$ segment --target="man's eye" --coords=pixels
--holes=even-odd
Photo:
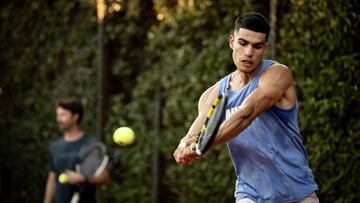
[[[262,45],[254,45],[253,48],[258,49],[262,48]]]
[[[242,46],[246,46],[248,44],[246,42],[240,41],[239,40],[239,44]]]

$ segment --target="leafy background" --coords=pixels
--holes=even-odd
[[[236,17],[245,11],[259,11],[269,18],[271,1],[235,0],[220,1],[206,0],[108,0],[108,14],[104,24],[104,50],[109,71],[107,79],[108,93],[107,119],[103,137],[109,148],[112,158],[112,185],[100,188],[98,198],[102,202],[153,202],[154,166],[158,169],[159,194],[156,202],[233,202],[235,176],[232,164],[225,145],[214,149],[203,159],[189,167],[182,167],[175,164],[172,154],[179,140],[187,131],[196,115],[197,100],[203,91],[234,69],[228,44],[228,37]],[[59,98],[69,96],[79,96],[87,110],[82,125],[88,132],[96,134],[96,127],[98,88],[99,39],[95,0],[15,0],[0,2],[0,180],[0,202],[42,202],[47,174],[47,148],[49,143],[59,135],[55,122],[54,103]],[[360,113],[357,107],[359,103],[359,40],[360,4],[354,0],[331,1],[327,0],[286,0],[277,2],[276,43],[270,46],[276,46],[276,60],[286,65],[292,70],[297,83],[300,108],[300,123],[312,170],[320,187],[318,194],[322,202],[359,202],[359,142]],[[137,142],[127,147],[119,147],[112,143],[111,134],[118,126],[130,126],[137,132]],[[153,155],[156,151],[159,155],[159,163],[155,165]],[[160,122],[156,131],[154,119],[158,113]],[[119,11],[111,10],[112,5],[122,5]],[[161,110],[157,112],[156,103],[160,102]],[[161,142],[156,144],[157,137]]]

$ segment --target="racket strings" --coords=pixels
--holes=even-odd
[[[86,159],[91,155],[96,154],[100,151],[102,150],[98,147],[93,147],[90,149],[86,150],[86,152],[83,152],[81,156],[81,159]]]
[[[97,169],[102,163],[106,155],[106,151],[104,147],[100,144],[95,144],[90,145],[84,149],[79,157],[80,159],[79,163],[81,172],[84,176],[89,177],[93,175]]]
[[[99,176],[104,170],[108,164],[109,160],[109,158],[107,154],[106,153],[106,149],[105,145],[100,142],[96,140],[91,140],[93,141],[88,141],[81,149],[78,155],[79,160],[77,164],[76,165],[76,171],[80,173],[86,177],[86,178]],[[83,185],[78,185],[78,189],[73,195],[70,202],[73,203],[77,203],[80,201],[81,197],[80,193],[84,190],[85,186]]]

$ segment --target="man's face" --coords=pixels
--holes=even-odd
[[[233,50],[232,54],[233,60],[238,70],[245,73],[251,73],[257,70],[262,60],[263,55],[268,47],[268,43],[266,41],[266,33],[255,32],[244,28],[240,28],[239,30],[232,35],[230,35],[229,42],[229,47]]]
[[[70,111],[61,107],[57,107],[56,112],[56,119],[59,129],[64,132],[70,130],[73,126],[77,125],[78,114],[74,114]]]

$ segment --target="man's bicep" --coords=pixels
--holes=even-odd
[[[277,103],[282,97],[293,82],[292,76],[290,71],[285,67],[275,67],[265,72],[260,79],[258,87],[247,97],[243,103],[243,109],[247,109],[251,112],[249,116],[251,118],[255,117]]]
[[[277,102],[282,98],[289,87],[293,84],[293,80],[292,75],[289,69],[286,67],[282,65],[277,65],[274,67],[268,69],[270,70],[265,71],[259,81],[258,91],[260,92],[260,98],[263,99],[268,102],[270,106],[274,105]]]

